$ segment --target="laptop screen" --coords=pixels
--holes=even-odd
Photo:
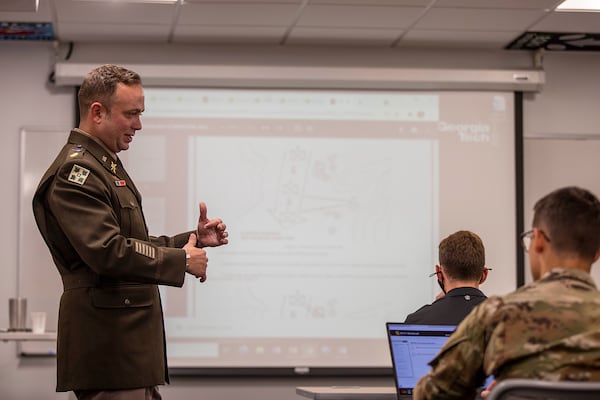
[[[398,395],[412,395],[414,387],[420,378],[428,373],[431,368],[428,363],[437,355],[448,338],[456,330],[456,325],[429,325],[398,323],[387,322],[386,326],[396,385]],[[493,380],[493,376],[489,376],[483,387],[487,387]]]
[[[387,322],[387,334],[392,360],[396,385],[399,395],[411,395],[414,387],[419,379],[428,373],[430,369],[429,363],[438,353],[448,338],[457,327],[454,325],[421,325]]]

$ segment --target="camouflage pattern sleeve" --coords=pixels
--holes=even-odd
[[[463,321],[431,363],[432,370],[417,383],[414,400],[473,399],[486,376],[493,375],[496,380],[515,378],[550,380],[600,381],[600,295],[591,277],[587,272],[569,268],[555,268],[540,279],[522,287],[503,297],[490,297],[473,310]]]
[[[433,367],[428,374],[420,379],[414,391],[414,400],[427,400],[431,399],[442,400],[458,399],[462,400],[475,399],[478,389],[484,384],[487,374],[484,367],[484,361],[487,341],[492,323],[493,316],[503,303],[499,297],[493,297],[488,299],[475,308],[462,322],[448,340],[440,352],[429,364]]]

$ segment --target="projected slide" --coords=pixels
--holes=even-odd
[[[499,247],[512,262],[515,253],[512,241],[507,240],[515,226],[512,218],[500,218],[490,226],[485,219],[502,211],[514,216],[513,116],[511,95],[499,93],[411,93],[383,92],[183,89],[147,88],[142,130],[135,137],[131,149],[120,154],[142,194],[145,213],[151,234],[175,233],[195,227],[199,201],[207,202],[209,217],[223,217],[230,234],[230,245],[208,250],[208,281],[201,284],[189,276],[183,288],[161,288],[171,366],[208,367],[383,367],[391,365],[385,337],[385,321],[399,321],[423,304],[430,303],[439,290],[436,281],[427,277],[437,263],[437,246],[440,238],[459,229],[473,229],[485,239],[499,238]]]

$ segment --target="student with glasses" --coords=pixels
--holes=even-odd
[[[417,383],[414,394],[414,400],[437,399],[474,399],[486,376],[493,375],[497,381],[511,378],[534,379],[554,381],[600,381],[600,293],[590,275],[591,266],[600,256],[600,201],[587,190],[575,187],[566,187],[548,194],[535,204],[532,229],[521,236],[523,246],[527,252],[534,281],[505,296],[493,296],[484,301],[463,320],[440,352],[431,362],[432,370]]]

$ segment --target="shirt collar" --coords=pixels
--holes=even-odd
[[[117,156],[116,153],[112,152],[101,140],[85,131],[79,128],[74,128],[73,130],[88,137],[95,142],[101,146],[113,159],[113,160],[117,160]]]
[[[595,289],[596,289],[596,285],[593,279],[589,273],[575,268],[562,268],[558,267],[560,268],[555,268],[543,275],[537,282],[555,281],[554,280],[570,279],[577,280],[586,284]]]
[[[459,287],[451,290],[445,295],[448,296],[463,296],[467,295],[474,296],[478,296],[485,297],[485,294],[480,290],[476,288],[472,287]]]

